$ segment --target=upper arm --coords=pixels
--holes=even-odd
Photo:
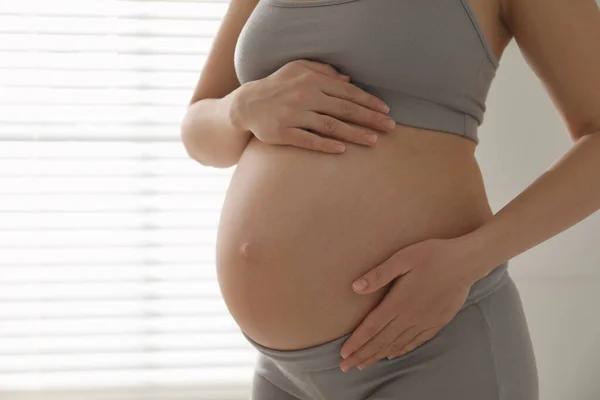
[[[241,85],[237,78],[234,66],[234,53],[239,35],[249,16],[252,12],[259,0],[230,0],[229,6],[216,34],[197,82],[190,103],[190,105],[204,98],[223,98]]]
[[[503,0],[504,18],[528,64],[540,79],[569,129],[569,133],[574,140],[586,134],[600,130],[600,9],[594,0]]]

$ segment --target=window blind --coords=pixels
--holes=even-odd
[[[224,304],[216,281],[214,247],[219,213],[233,168],[225,170],[205,167],[188,158],[178,136],[180,122],[227,4],[225,0],[21,0],[0,2],[0,399],[212,399],[247,399],[255,352],[242,336]]]

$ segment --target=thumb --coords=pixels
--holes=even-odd
[[[345,81],[349,81],[350,77],[337,71],[337,69],[330,64],[323,63],[309,59],[300,59],[296,61],[302,64],[307,67],[317,72],[319,72],[332,78],[337,78]]]
[[[354,291],[360,294],[369,294],[383,287],[399,276],[407,273],[410,269],[406,264],[400,261],[398,257],[394,255],[384,262],[371,270],[354,281],[352,286]]]

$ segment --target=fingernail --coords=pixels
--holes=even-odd
[[[368,143],[373,144],[377,141],[378,136],[375,134],[370,133],[365,135],[365,139]]]
[[[384,118],[381,123],[384,127],[390,129],[394,128],[396,124],[394,120],[390,118]]]
[[[345,366],[341,366],[341,369],[343,372],[347,372],[349,368],[350,367],[343,365]]]
[[[345,145],[341,143],[336,143],[335,146],[335,150],[341,152],[343,152],[345,149]]]
[[[387,104],[383,103],[379,105],[380,112],[381,111],[385,113],[388,113],[390,111],[390,107]]]
[[[364,290],[367,286],[367,281],[363,278],[360,279],[354,282],[353,286],[355,290]]]

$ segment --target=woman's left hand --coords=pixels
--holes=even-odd
[[[368,294],[382,288],[395,279],[388,292],[378,305],[364,319],[342,346],[341,355],[344,359],[339,366],[346,372],[352,365],[362,369],[385,357],[392,358],[409,352],[432,338],[453,319],[467,299],[470,288],[478,278],[471,266],[475,263],[464,241],[456,239],[430,239],[413,244],[401,249],[381,264],[362,276],[368,285],[362,289],[353,284],[354,291],[360,294]]]

